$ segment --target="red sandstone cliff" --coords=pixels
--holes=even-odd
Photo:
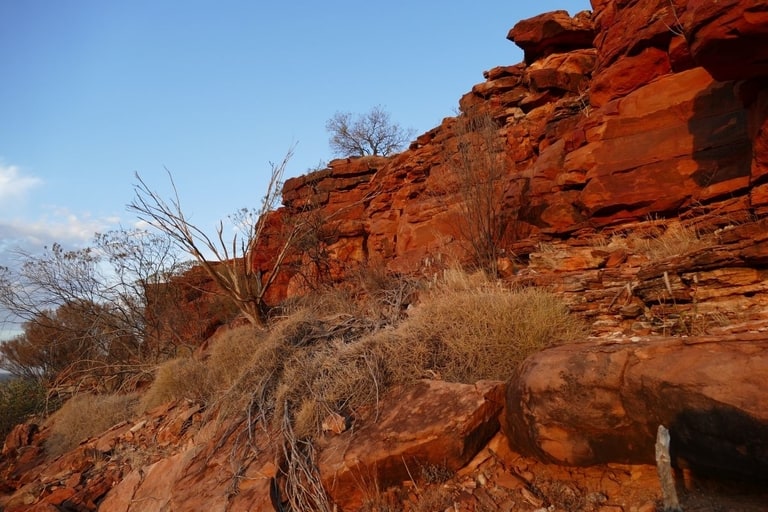
[[[639,4],[623,2],[593,2],[594,11],[571,18],[564,12],[551,13],[517,23],[508,36],[525,50],[525,63],[485,71],[486,81],[476,86],[459,101],[461,112],[488,112],[501,123],[498,135],[506,141],[505,209],[515,216],[505,242],[507,251],[523,261],[539,241],[591,234],[657,216],[664,218],[698,216],[715,212],[722,218],[742,219],[745,214],[764,214],[768,205],[765,122],[768,114],[761,41],[764,47],[766,7],[746,1],[706,2],[656,0]],[[441,125],[418,137],[407,151],[393,157],[332,160],[327,170],[287,181],[284,188],[284,208],[276,214],[284,218],[310,207],[331,224],[336,235],[327,248],[337,266],[382,260],[391,271],[417,272],[433,261],[467,258],[467,247],[456,227],[460,197],[450,163],[457,158],[456,118],[446,118]],[[273,298],[283,297],[299,285],[287,275]],[[268,254],[273,250],[267,245],[254,251]]]

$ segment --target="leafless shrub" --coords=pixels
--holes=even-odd
[[[306,438],[297,437],[293,430],[293,423],[289,409],[290,404],[285,402],[281,428],[282,440],[282,461],[280,468],[284,478],[286,494],[285,498],[291,510],[304,511],[330,512],[334,509],[326,493],[321,480],[318,469],[315,464],[315,451],[312,442]]]
[[[447,482],[455,476],[455,472],[446,466],[446,465],[426,463],[419,466],[419,471],[422,481],[431,484],[441,484]]]
[[[194,258],[226,295],[230,297],[248,321],[257,326],[263,326],[266,318],[265,294],[274,281],[301,229],[301,225],[294,225],[279,244],[276,254],[272,255],[270,271],[263,274],[253,266],[250,252],[264,236],[267,223],[268,214],[274,210],[279,202],[282,178],[288,163],[295,147],[291,147],[279,164],[271,164],[271,175],[261,208],[255,210],[241,209],[230,218],[241,229],[240,238],[237,234],[230,240],[225,239],[223,223],[219,223],[214,237],[209,237],[200,226],[193,224],[183,210],[173,178],[169,173],[173,194],[169,203],[137,174],[136,196],[129,206],[129,210],[168,236],[184,251]]]
[[[350,279],[354,286],[360,293],[362,312],[369,317],[378,319],[386,325],[397,325],[402,319],[407,307],[413,303],[420,287],[419,283],[416,279],[387,271],[382,264],[367,264],[353,272]]]
[[[453,160],[453,171],[457,178],[462,208],[459,227],[474,256],[478,266],[496,276],[498,259],[502,254],[502,243],[515,212],[509,210],[504,203],[506,176],[507,172],[504,148],[505,140],[500,136],[498,124],[490,115],[472,112],[458,116],[456,124],[456,135],[458,139],[458,156]]]
[[[150,289],[172,278],[185,268],[174,251],[169,239],[139,230],[120,230],[95,235],[91,248],[68,250],[56,243],[39,254],[18,253],[18,264],[10,268],[0,268],[0,305],[23,322],[23,333],[11,342],[0,345],[0,366],[18,376],[51,381],[64,370],[80,372],[88,367],[89,362],[99,367],[102,375],[108,375],[107,369],[111,364],[124,369],[145,362],[162,359],[169,350],[182,343],[178,340],[161,340],[157,333],[157,315],[152,314],[163,304],[166,319],[178,319],[180,299],[177,295],[149,293]]]

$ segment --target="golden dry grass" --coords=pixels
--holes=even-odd
[[[654,228],[649,237],[641,238],[630,238],[630,244],[639,252],[646,255],[652,261],[658,260],[687,253],[705,247],[711,243],[704,234],[700,232],[694,227],[684,225],[679,222],[668,222],[654,221]]]
[[[211,351],[206,363],[210,371],[211,385],[218,389],[227,389],[235,382],[250,363],[253,355],[265,338],[265,331],[246,325],[226,330],[213,341]]]
[[[139,411],[147,411],[164,403],[175,400],[184,399],[203,401],[209,400],[214,394],[214,381],[209,368],[202,362],[192,357],[182,357],[167,361],[159,366],[154,381],[142,398],[139,407]]]
[[[138,398],[137,394],[118,394],[100,395],[83,394],[73,396],[55,413],[49,418],[48,423],[51,427],[51,432],[45,443],[46,451],[53,457],[72,449],[85,439],[100,434],[119,422],[127,420],[132,417]]]
[[[222,392],[219,407],[222,419],[246,413],[251,422],[262,420],[278,430],[287,415],[297,438],[312,437],[320,432],[323,420],[334,414],[348,415],[363,405],[375,403],[388,388],[422,378],[433,378],[472,383],[482,379],[507,379],[522,360],[532,353],[554,344],[576,339],[585,333],[583,326],[554,294],[538,289],[508,289],[488,280],[483,274],[467,274],[451,269],[422,296],[421,301],[397,326],[358,316],[362,312],[335,297],[331,307],[320,298],[320,308],[306,303],[289,311],[261,339],[237,332],[220,345],[222,352],[231,343],[240,350],[244,345],[251,354],[244,366],[245,355],[240,356],[239,376],[218,380],[217,386]],[[208,365],[226,357],[213,354]]]
[[[190,358],[171,360],[158,369],[155,381],[141,402],[144,410],[169,400],[184,398],[205,401],[222,422],[237,423],[244,420],[248,432],[257,427],[274,433],[289,466],[312,477],[312,463],[302,460],[308,442],[322,432],[323,422],[330,417],[352,417],[364,406],[375,405],[389,388],[426,377],[472,383],[482,379],[507,379],[524,357],[543,348],[582,336],[584,328],[555,295],[539,289],[510,289],[490,280],[483,273],[467,274],[453,268],[428,284],[401,283],[386,280],[379,275],[367,276],[364,293],[334,291],[299,300],[281,310],[266,331],[244,327],[224,332],[215,340],[207,361]],[[305,498],[321,504],[322,495],[296,496],[299,501]],[[387,309],[385,315],[375,308],[376,303]]]
[[[445,380],[471,383],[483,379],[507,379],[522,361],[533,353],[556,344],[578,339],[586,333],[583,324],[570,313],[560,298],[548,291],[537,288],[508,289],[496,286],[482,286],[460,291],[445,287],[435,292],[417,308],[401,329],[409,341],[408,346],[424,346],[429,352],[433,370]]]

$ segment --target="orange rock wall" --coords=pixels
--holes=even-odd
[[[487,112],[500,122],[499,136],[505,139],[507,173],[504,207],[515,215],[503,247],[516,256],[524,258],[538,240],[589,233],[654,216],[665,217],[717,211],[725,216],[735,212],[764,213],[768,204],[768,135],[768,86],[755,75],[765,71],[750,52],[732,42],[719,46],[717,40],[735,23],[748,24],[749,44],[768,38],[764,7],[731,0],[728,9],[713,10],[707,2],[654,0],[647,2],[592,1],[594,11],[570,17],[563,10],[519,22],[507,36],[525,50],[526,62],[485,71],[485,79],[459,100],[461,112]],[[325,242],[337,279],[359,263],[383,263],[389,270],[413,274],[441,262],[467,259],[471,253],[460,228],[461,208],[453,162],[457,160],[456,118],[446,118],[439,126],[418,137],[405,152],[388,158],[354,158],[331,161],[328,169],[287,181],[283,191],[285,206],[274,215],[283,220],[311,209],[333,226],[334,238]],[[301,291],[295,270],[287,269],[273,291],[272,302]],[[255,264],[267,270],[262,255],[275,253],[277,237],[255,249]],[[710,56],[712,47],[733,50],[727,58]],[[743,59],[746,71],[736,78],[732,70]],[[733,9],[742,9],[745,19],[738,18]],[[741,81],[717,81],[712,75]]]

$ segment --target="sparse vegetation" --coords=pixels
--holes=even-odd
[[[520,362],[530,354],[552,345],[576,339],[585,333],[584,326],[569,311],[557,296],[539,288],[508,289],[491,283],[482,286],[461,290],[439,287],[414,312],[409,320],[403,327],[411,345],[431,339],[429,352],[434,360],[432,369],[446,380],[472,382],[482,379],[506,379]]]
[[[142,398],[139,410],[146,411],[166,402],[182,399],[195,400],[205,402],[209,400],[214,392],[213,381],[208,367],[202,362],[192,357],[180,357],[166,362],[159,366],[154,381]]]
[[[179,321],[177,289],[163,287],[164,293],[148,293],[186,268],[180,261],[167,238],[142,231],[121,230],[95,236],[92,247],[68,251],[57,243],[37,255],[20,253],[16,268],[0,268],[0,305],[23,322],[23,333],[7,343],[0,344],[0,367],[19,377],[41,379],[51,383],[64,370],[77,373],[88,373],[89,368],[98,367],[101,375],[111,378],[128,376],[123,371],[126,367],[160,359],[180,341],[160,338],[157,315],[152,314],[162,303],[164,310],[163,321],[172,326],[174,320]]]
[[[39,381],[31,379],[22,379],[17,378],[0,383],[0,440],[4,439],[16,425],[24,422],[32,416],[38,414],[42,414],[46,408],[46,391]]]
[[[575,338],[584,332],[581,324],[553,294],[534,288],[510,289],[492,283],[482,277],[459,277],[452,271],[445,282],[422,294],[421,303],[396,326],[360,316],[362,312],[334,294],[331,302],[321,300],[323,307],[315,309],[309,306],[298,308],[276,321],[270,332],[261,335],[245,328],[232,330],[218,338],[208,362],[208,375],[219,375],[216,385],[222,393],[222,414],[229,415],[247,411],[252,418],[271,419],[273,427],[278,428],[283,420],[281,413],[288,414],[296,438],[312,437],[321,431],[322,421],[335,413],[346,417],[363,405],[376,403],[383,392],[391,386],[430,376],[461,382],[474,382],[481,379],[505,379],[526,356],[547,346]],[[187,360],[177,360],[160,371],[156,383],[186,373],[174,367],[203,364]],[[236,366],[243,370],[234,378]],[[229,364],[234,359],[240,359],[240,364]],[[198,382],[205,380],[200,376],[193,379]]]
[[[279,202],[283,176],[294,150],[293,145],[279,164],[272,163],[268,187],[259,209],[240,209],[229,218],[240,231],[229,240],[224,233],[224,224],[220,222],[216,229],[216,235],[211,237],[199,226],[195,225],[184,212],[173,178],[169,173],[173,195],[169,202],[153,189],[137,174],[138,183],[135,188],[135,197],[128,209],[167,236],[182,250],[187,253],[201,266],[222,292],[234,302],[243,316],[253,325],[263,327],[267,317],[265,295],[276,278],[290,250],[303,231],[303,223],[292,224],[288,232],[282,233],[274,254],[268,255],[269,271],[264,273],[256,267],[252,251],[263,238],[269,219],[269,214],[275,210]]]
[[[458,117],[456,123],[456,132],[458,140],[458,152],[452,164],[462,202],[459,226],[462,235],[469,246],[478,266],[495,276],[498,272],[498,258],[503,255],[502,246],[512,219],[516,213],[504,205],[504,197],[506,190],[504,186],[507,173],[504,148],[505,140],[499,135],[499,127],[495,120],[487,113],[469,112]]]
[[[694,226],[685,224],[679,221],[660,218],[651,218],[637,229],[628,233],[614,233],[609,237],[595,238],[595,245],[609,249],[625,248],[637,254],[642,255],[653,261],[680,255],[709,246],[714,242],[714,233],[702,231]]]
[[[309,496],[287,496],[296,503],[311,503],[316,510],[325,498],[313,482],[312,441],[323,432],[329,419],[351,423],[363,407],[373,407],[374,415],[381,397],[389,388],[425,377],[472,383],[480,379],[506,379],[524,357],[549,345],[574,338],[583,332],[582,327],[553,294],[532,288],[509,289],[479,273],[471,275],[453,269],[429,286],[396,284],[375,271],[359,281],[358,292],[337,290],[296,301],[274,318],[266,331],[246,325],[217,334],[207,359],[179,358],[161,365],[154,382],[141,401],[140,409],[146,410],[168,400],[187,399],[202,401],[224,422],[245,423],[249,432],[259,428],[277,435],[285,471],[287,493],[311,492]],[[447,477],[440,467],[428,467],[422,477],[432,483]],[[376,303],[401,310],[399,315],[389,314],[384,319],[375,308]],[[404,302],[417,304],[406,315],[401,309]]]
[[[662,221],[653,221],[654,226],[650,237],[646,238],[634,239],[633,244],[636,249],[653,261],[687,253],[711,244],[711,240],[694,227],[684,225],[679,222]]]

